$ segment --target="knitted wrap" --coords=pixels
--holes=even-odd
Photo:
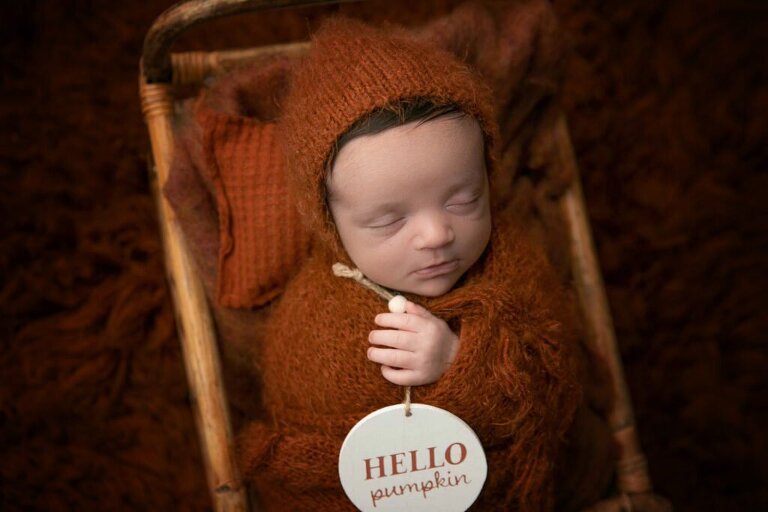
[[[404,99],[425,98],[437,105],[456,104],[462,111],[478,120],[486,139],[486,159],[492,191],[495,165],[494,151],[498,131],[493,113],[490,89],[482,83],[475,72],[446,51],[414,39],[397,27],[375,28],[358,21],[345,18],[333,18],[326,22],[313,39],[311,49],[297,70],[284,104],[283,116],[278,126],[284,142],[289,183],[299,211],[311,232],[343,256],[341,246],[326,203],[325,191],[326,161],[338,138],[359,119],[375,110]]]
[[[263,383],[262,400],[270,418],[251,422],[240,436],[240,459],[244,477],[253,482],[267,510],[353,510],[338,482],[337,454],[346,433],[370,411],[400,401],[402,389],[382,379],[379,365],[365,358],[375,314],[386,310],[382,299],[356,283],[332,276],[331,264],[346,257],[326,205],[325,182],[328,156],[340,136],[362,116],[401,99],[427,98],[437,105],[453,103],[478,120],[485,137],[490,186],[494,191],[496,129],[488,90],[471,69],[437,47],[409,39],[396,28],[385,32],[348,19],[332,19],[318,33],[308,56],[296,69],[279,124],[286,151],[288,187],[317,244],[271,310],[257,360]],[[459,349],[450,367],[436,383],[413,388],[414,400],[450,410],[471,425],[483,443],[489,462],[489,475],[475,510],[551,511],[554,504],[554,464],[581,397],[571,307],[541,252],[528,245],[508,213],[496,215],[491,241],[483,257],[467,274],[462,284],[442,296],[418,301],[460,333]]]

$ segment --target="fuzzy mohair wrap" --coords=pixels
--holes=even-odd
[[[486,257],[467,274],[462,285],[439,298],[418,300],[434,314],[446,321],[460,337],[459,352],[447,372],[434,384],[412,388],[412,400],[447,409],[467,422],[480,437],[489,461],[489,474],[483,491],[473,510],[542,511],[554,509],[556,466],[582,394],[578,376],[578,347],[571,306],[547,262],[506,219],[499,219]],[[402,389],[382,379],[379,365],[367,360],[368,337],[376,314],[386,311],[386,302],[354,281],[336,278],[329,270],[336,258],[331,250],[315,250],[272,309],[257,359],[263,381],[263,398],[270,420],[252,422],[241,434],[241,460],[245,477],[254,482],[266,510],[355,510],[345,496],[338,480],[337,460],[342,441],[354,424],[373,410],[402,401]]]
[[[256,359],[263,379],[263,401],[271,420],[252,422],[241,436],[243,471],[252,479],[267,510],[354,510],[338,483],[337,457],[344,437],[357,421],[376,409],[400,402],[402,390],[381,377],[379,365],[367,360],[366,351],[375,315],[385,310],[385,303],[375,294],[353,282],[340,281],[329,270],[343,252],[325,202],[326,159],[336,141],[355,121],[372,111],[403,99],[428,98],[437,104],[455,104],[479,121],[487,142],[487,159],[490,165],[497,134],[489,90],[472,70],[442,49],[408,38],[400,30],[375,28],[342,17],[327,21],[314,38],[310,52],[294,73],[279,124],[285,147],[289,184],[299,211],[315,241],[310,255],[277,301],[266,323],[265,336]],[[489,459],[489,476],[475,510],[551,510],[555,502],[555,466],[582,395],[578,377],[577,340],[572,307],[542,253],[532,248],[508,216],[496,211],[492,240],[484,256],[452,291],[436,299],[414,298],[447,322],[460,336],[459,354],[438,383],[413,389],[414,400],[447,409],[465,420],[480,437]],[[489,165],[492,189],[495,166]]]

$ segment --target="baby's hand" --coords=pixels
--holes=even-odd
[[[375,322],[378,326],[390,328],[386,330],[372,330],[369,335],[369,341],[373,346],[368,349],[368,359],[381,365],[382,375],[389,381],[395,384],[407,386],[414,386],[432,383],[440,378],[453,360],[458,349],[459,339],[444,321],[434,316],[426,309],[408,300],[406,304],[406,313],[383,313],[375,316]]]

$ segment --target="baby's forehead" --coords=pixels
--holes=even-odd
[[[339,168],[343,168],[347,164],[364,165],[378,157],[409,155],[413,154],[417,155],[427,149],[435,150],[433,154],[449,152],[455,147],[467,150],[484,151],[485,147],[484,135],[478,122],[471,116],[460,114],[425,120],[417,120],[367,133],[360,133],[353,137],[344,139],[336,148],[332,161],[328,167],[328,176],[331,177]],[[429,147],[425,148],[426,143]]]
[[[375,134],[363,135],[347,142],[337,155],[326,181],[330,199],[372,198],[395,197],[412,192],[411,188],[419,187],[417,191],[427,193],[434,189],[444,190],[451,187],[458,187],[480,181],[485,174],[485,145],[483,135],[478,123],[470,116],[435,118],[423,123],[415,122],[385,130]]]

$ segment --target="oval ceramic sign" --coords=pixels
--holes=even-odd
[[[404,405],[399,404],[377,410],[365,417],[350,430],[342,446],[339,457],[339,473],[342,485],[351,502],[362,511],[414,511],[457,512],[467,510],[478,497],[487,476],[487,464],[485,454],[477,435],[463,420],[443,409],[423,404],[411,404],[411,416],[406,416]]]

